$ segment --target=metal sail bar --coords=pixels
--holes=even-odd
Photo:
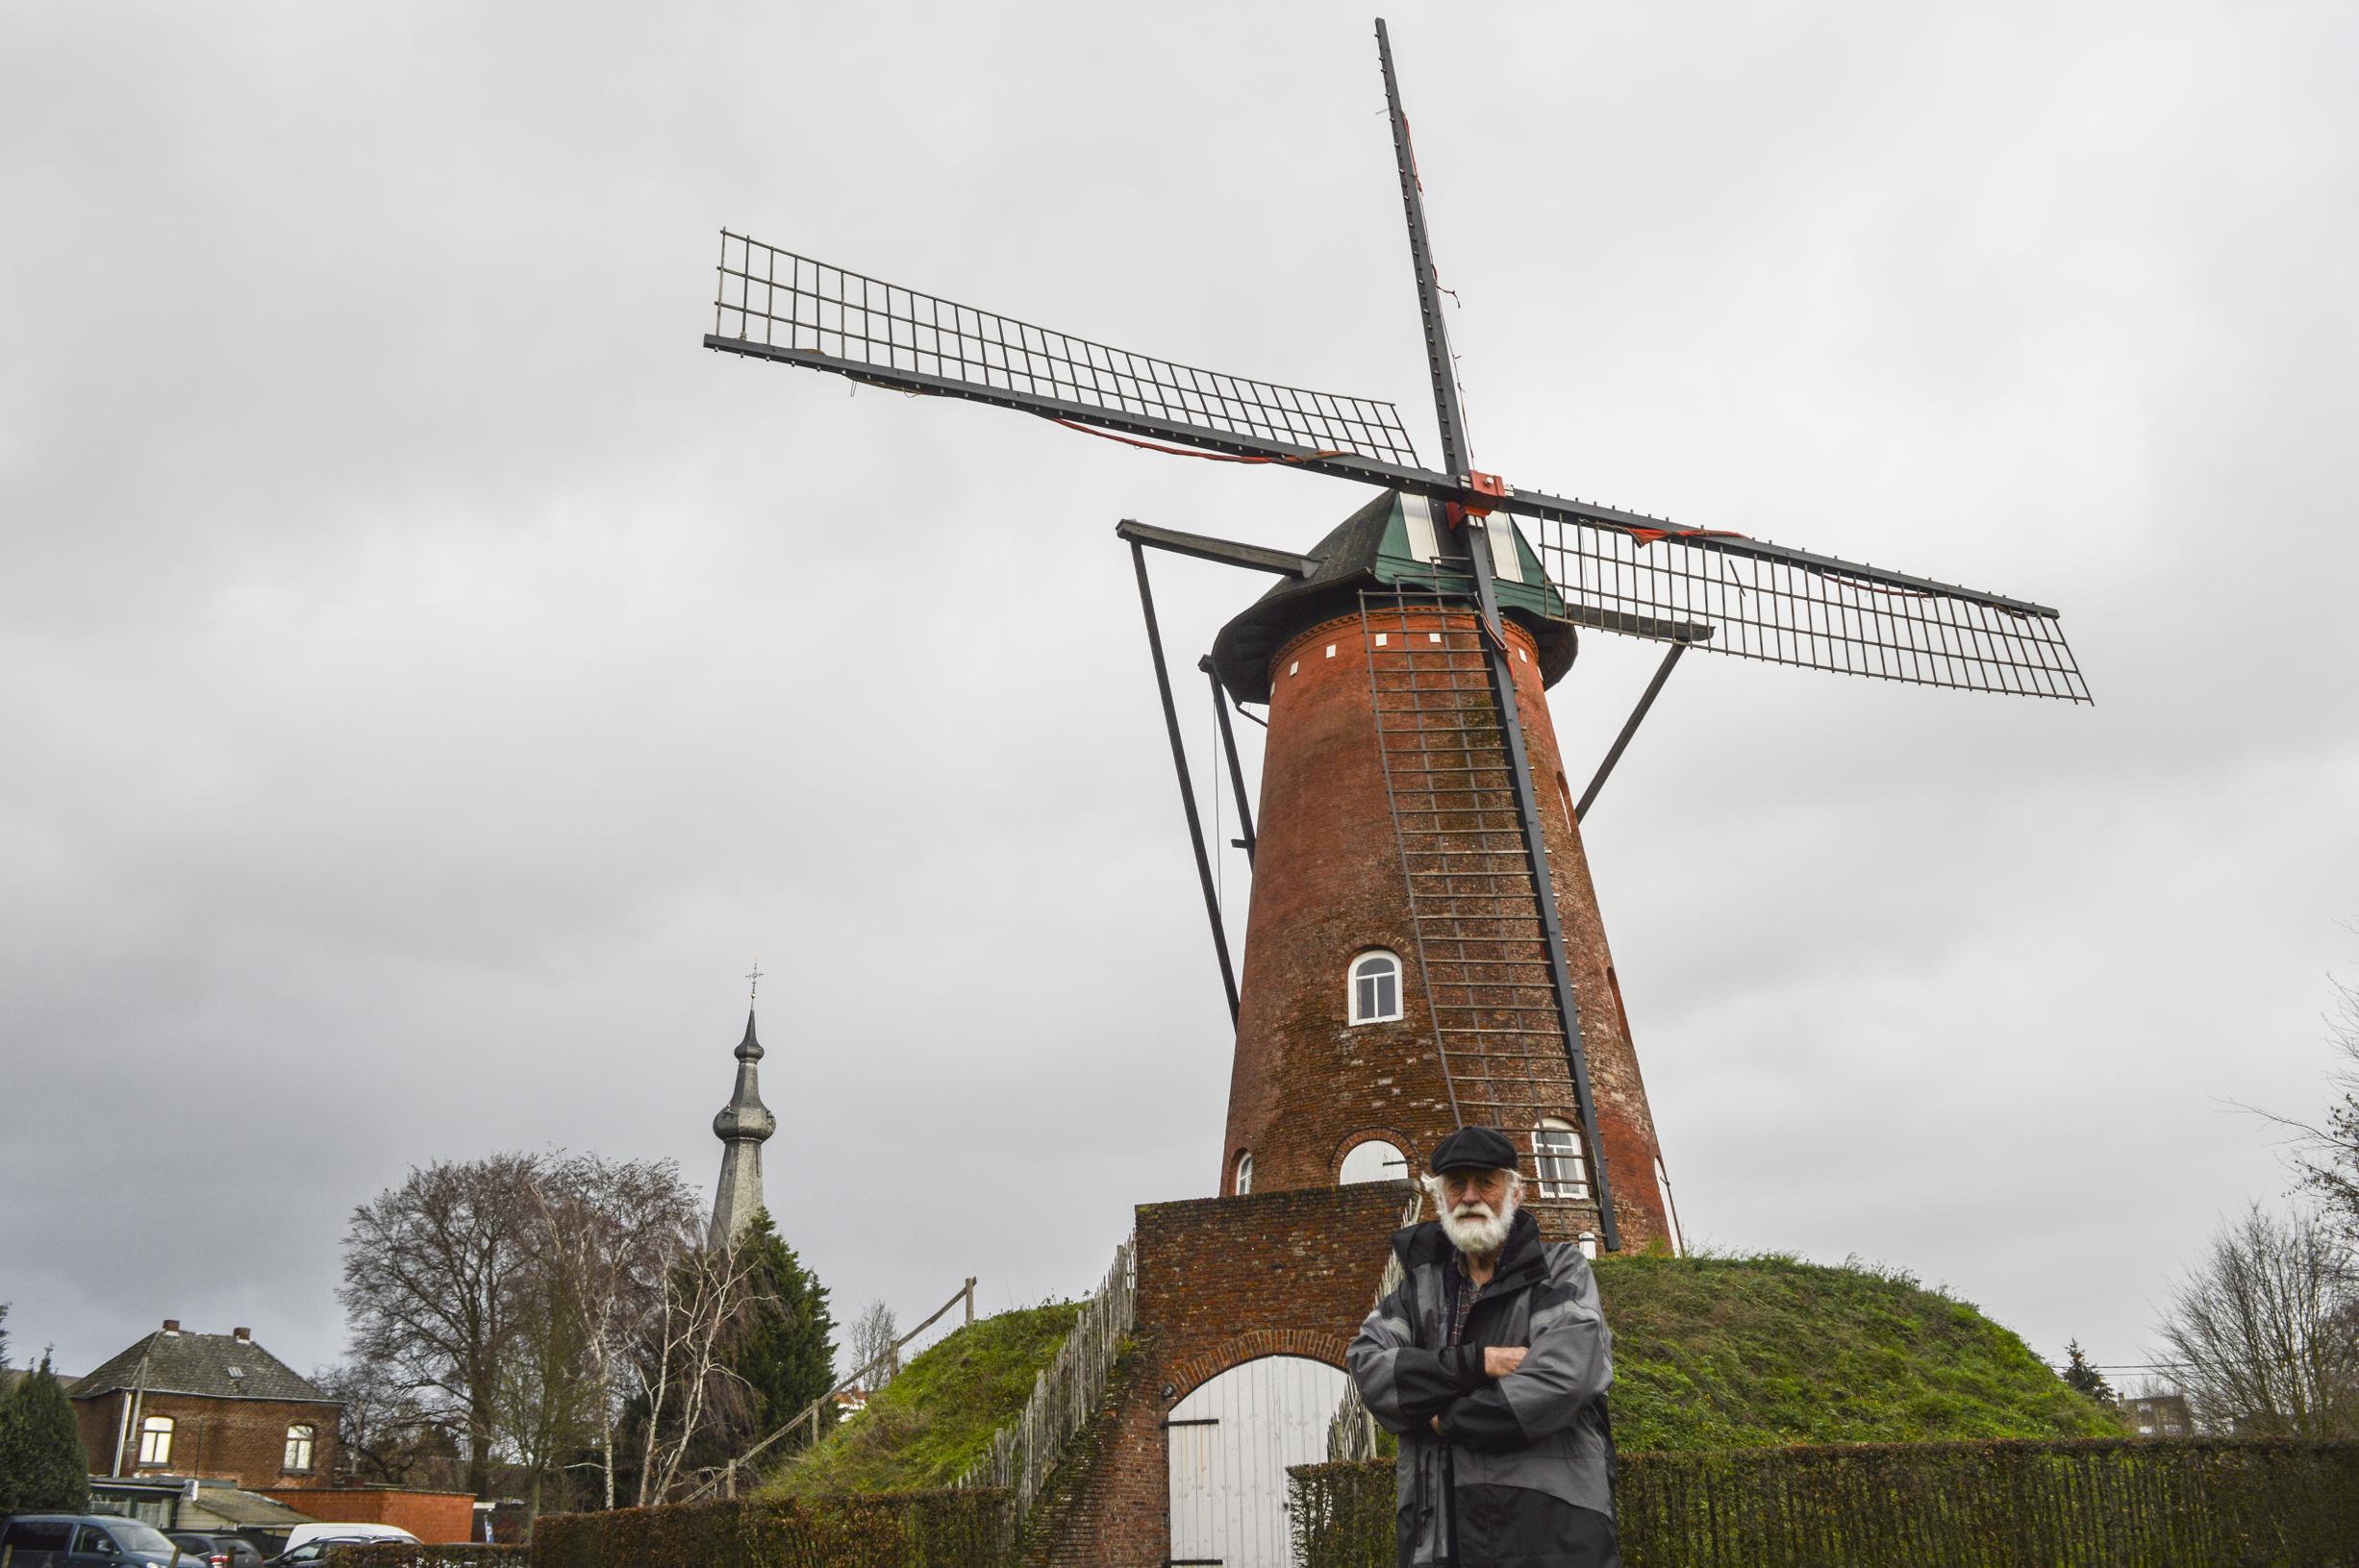
[[[1418,460],[1394,405],[1218,373],[1117,348],[891,285],[724,231],[712,348],[786,361],[910,390],[961,395],[1098,425],[1119,414],[1328,457],[1352,456],[1416,467]]]

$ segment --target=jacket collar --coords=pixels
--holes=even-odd
[[[1546,1263],[1537,1223],[1528,1209],[1519,1207],[1512,1221],[1494,1271],[1491,1288],[1501,1290],[1520,1288],[1536,1282],[1545,1275]],[[1437,1219],[1400,1230],[1393,1237],[1393,1248],[1406,1270],[1424,1265],[1439,1267],[1453,1247]]]

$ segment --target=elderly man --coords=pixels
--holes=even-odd
[[[1346,1356],[1365,1405],[1382,1426],[1399,1435],[1397,1540],[1400,1568],[1619,1568],[1611,1496],[1613,1451],[1607,1413],[1611,1344],[1591,1269],[1575,1244],[1542,1242],[1534,1218],[1518,1207],[1522,1182],[1513,1143],[1493,1128],[1459,1128],[1435,1146],[1424,1183],[1441,1219],[1397,1232],[1392,1241],[1405,1277],[1366,1320]]]

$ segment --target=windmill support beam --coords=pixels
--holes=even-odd
[[[1217,563],[1295,577],[1306,577],[1318,566],[1318,559],[1276,549],[1147,525],[1127,518],[1118,523],[1116,532],[1122,540]]]
[[[1640,699],[1577,804],[1574,812],[1575,824],[1583,823],[1593,804],[1659,694],[1688,644],[1675,641],[1669,649]]]
[[[1208,678],[1228,774],[1239,816],[1241,834],[1233,843],[1244,853],[1251,867],[1257,843],[1250,807],[1226,704],[1226,696],[1211,658],[1208,654],[1199,660],[1198,667]]]
[[[1232,1025],[1237,1023],[1240,1008],[1239,994],[1205,838],[1191,779],[1142,546],[1135,538],[1130,545],[1150,651],[1184,809]]]
[[[1528,871],[1549,965],[1551,984],[1560,1014],[1566,1057],[1575,1094],[1580,1131],[1594,1178],[1599,1212],[1599,1236],[1605,1251],[1621,1250],[1606,1157],[1599,1132],[1578,1009],[1546,854],[1495,588],[1487,529],[1467,525],[1458,532],[1466,546],[1483,622],[1487,665],[1498,710]]]

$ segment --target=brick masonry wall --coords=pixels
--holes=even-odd
[[[269,1497],[323,1522],[386,1524],[409,1531],[423,1543],[463,1543],[474,1538],[474,1497],[465,1492],[439,1492],[368,1488],[260,1488]]]
[[[1052,1506],[1036,1522],[1031,1560],[1041,1568],[1159,1568],[1166,1560],[1169,1532],[1165,1414],[1192,1389],[1229,1368],[1269,1354],[1304,1356],[1341,1367],[1344,1349],[1370,1307],[1408,1191],[1396,1183],[1371,1183],[1142,1206],[1137,1211],[1138,1343],[1110,1400],[1059,1477]]]
[[[1455,1122],[1437,1056],[1375,731],[1362,622],[1353,614],[1300,632],[1275,656],[1234,1067],[1218,1189],[1231,1191],[1239,1153],[1251,1152],[1255,1191],[1333,1184],[1343,1157],[1354,1144],[1382,1135],[1418,1160]],[[1598,1113],[1599,1131],[1625,1248],[1642,1248],[1669,1232],[1654,1170],[1657,1139],[1578,829],[1531,637],[1509,622],[1519,708]],[[1394,1023],[1349,1026],[1345,979],[1353,957],[1377,946],[1402,958],[1404,1018]],[[1550,1238],[1568,1239],[1597,1225],[1594,1205],[1534,1201],[1530,1205]],[[1577,1121],[1569,1072],[1558,1061],[1538,1063],[1534,1098],[1551,1114]],[[1529,1129],[1518,1129],[1518,1143],[1529,1151]],[[1455,626],[1474,625],[1471,614],[1447,618]]]
[[[139,1419],[163,1415],[176,1423],[168,1460],[163,1464],[138,1465],[138,1440],[136,1424],[124,1432],[121,1470],[125,1476],[165,1474],[227,1480],[243,1488],[307,1488],[331,1482],[336,1473],[338,1406],[332,1404],[224,1399],[149,1391],[138,1400]],[[92,1473],[104,1475],[113,1471],[115,1440],[126,1396],[113,1392],[73,1402]],[[314,1431],[314,1461],[309,1475],[289,1474],[284,1468],[288,1429],[296,1424],[309,1424]]]

